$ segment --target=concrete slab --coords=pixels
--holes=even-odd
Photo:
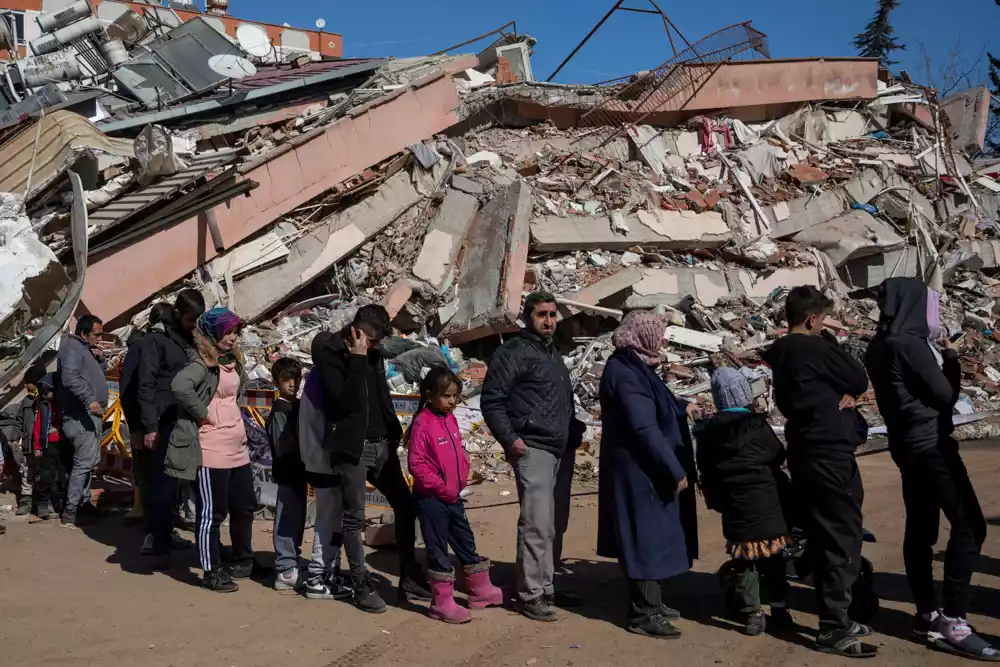
[[[684,297],[691,295],[700,303],[706,306],[715,306],[719,300],[731,295],[729,283],[725,272],[699,268],[647,268],[642,271],[642,276],[632,287],[632,293],[625,301],[625,309],[652,308],[658,305],[676,306]]]
[[[412,270],[415,277],[428,283],[438,290],[442,288],[449,274],[454,268],[455,261],[465,239],[466,234],[478,208],[478,201],[476,197],[457,190],[450,190],[434,219],[430,224],[422,246]]]
[[[747,271],[740,271],[739,279],[743,292],[750,298],[756,300],[765,300],[775,289],[784,288],[791,288],[804,285],[821,286],[820,275],[816,266],[805,266],[793,268],[780,268],[765,276],[756,276]]]
[[[825,252],[835,266],[841,266],[849,260],[874,254],[881,254],[891,250],[900,248],[907,242],[888,224],[875,218],[864,210],[852,210],[827,222],[812,227],[794,236],[792,240]]]
[[[637,215],[625,216],[625,222],[629,229],[627,235],[618,234],[612,231],[609,216],[588,216],[570,217],[546,216],[533,220],[531,224],[532,246],[541,252],[552,252],[603,249],[608,250],[624,250],[638,244],[674,250],[683,250],[719,247],[731,240],[732,235],[721,214],[714,212],[696,213],[689,211],[660,211],[643,213],[642,219]]]

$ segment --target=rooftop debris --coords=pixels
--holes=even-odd
[[[663,345],[664,376],[674,391],[710,410],[709,371],[715,365],[739,366],[780,427],[760,351],[786,330],[781,306],[789,288],[809,283],[828,291],[838,305],[826,328],[860,354],[879,320],[871,290],[888,276],[919,276],[942,293],[942,319],[950,333],[967,330],[959,415],[968,436],[990,435],[1000,402],[1000,277],[1000,161],[981,156],[990,93],[977,88],[939,102],[936,92],[902,81],[882,82],[875,61],[853,58],[770,60],[764,35],[742,22],[690,45],[679,33],[674,57],[659,68],[595,86],[535,82],[529,56],[535,41],[508,23],[481,53],[398,59],[324,60],[314,52],[262,60],[247,52],[226,66],[244,67],[247,76],[222,76],[206,63],[177,60],[177,46],[204,32],[203,18],[150,30],[134,12],[112,30],[51,48],[75,63],[59,86],[31,87],[31,77],[7,78],[21,102],[0,127],[0,382],[9,399],[19,390],[20,372],[51,345],[74,311],[102,315],[122,344],[145,322],[151,305],[190,285],[253,322],[242,335],[253,381],[270,388],[269,364],[280,355],[310,363],[309,345],[318,331],[343,327],[362,303],[383,302],[401,335],[385,343],[392,389],[405,404],[427,366],[447,363],[467,381],[459,417],[481,481],[509,472],[476,407],[490,349],[516,328],[523,294],[540,288],[556,294],[562,318],[558,340],[572,373],[579,413],[592,427],[580,461],[581,474],[597,473],[598,383],[616,321],[631,308],[658,308],[672,319]],[[144,81],[169,73],[176,85],[154,99]],[[140,34],[123,49],[103,48],[108,34]],[[870,394],[861,406],[876,434],[881,421]],[[209,52],[222,43],[209,36],[201,42]]]

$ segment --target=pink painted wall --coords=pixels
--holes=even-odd
[[[261,184],[248,195],[216,207],[215,214],[225,246],[230,248],[305,202],[367,168],[418,142],[455,124],[459,101],[450,75],[431,76],[402,91],[377,101],[315,134],[299,137],[299,143],[265,162],[248,170],[243,177]],[[194,217],[98,260],[89,266],[81,303],[82,309],[110,321],[141,304],[159,291],[194,271],[197,266],[216,256],[206,225]]]

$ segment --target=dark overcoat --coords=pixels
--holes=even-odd
[[[698,554],[697,523],[694,484],[696,478],[692,445],[685,412],[686,404],[674,396],[660,377],[629,348],[616,350],[606,364],[600,387],[602,422],[599,486],[598,555],[618,559],[629,579],[662,580],[687,571]],[[677,482],[686,477],[690,485],[685,491],[677,493]]]

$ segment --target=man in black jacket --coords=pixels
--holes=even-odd
[[[762,357],[772,367],[775,402],[787,421],[785,429],[788,465],[814,563],[814,581],[820,609],[820,627],[815,646],[820,651],[848,657],[867,657],[877,652],[877,647],[858,640],[873,633],[870,627],[854,622],[848,615],[852,586],[859,576],[863,538],[862,513],[863,486],[854,451],[866,438],[866,425],[855,407],[855,399],[868,390],[868,379],[863,366],[838,345],[833,337],[823,332],[823,324],[833,305],[815,286],[794,287],[785,301],[789,333],[774,343]]]
[[[519,611],[529,619],[552,622],[557,619],[553,606],[570,606],[580,603],[576,597],[567,593],[556,594],[553,584],[555,568],[561,560],[563,535],[568,525],[570,496],[576,449],[582,437],[583,425],[575,417],[573,391],[568,370],[553,343],[557,320],[556,300],[551,294],[536,292],[526,297],[522,317],[525,327],[521,335],[503,344],[492,357],[481,395],[481,406],[486,423],[504,451],[515,472],[521,509],[518,524],[517,562],[517,586]]]
[[[998,660],[998,652],[972,631],[965,618],[969,601],[971,578],[988,530],[983,513],[954,439],[952,413],[960,392],[961,372],[956,343],[946,340],[940,353],[930,343],[940,327],[938,293],[928,289],[920,280],[912,278],[889,278],[878,289],[878,303],[881,315],[878,330],[867,350],[866,363],[872,379],[880,411],[886,423],[891,454],[901,473],[906,519],[903,551],[906,573],[916,604],[913,635],[931,640],[936,647],[975,659]],[[941,511],[947,516],[951,527],[944,564],[943,608],[939,608],[932,573],[933,546],[937,543]]]
[[[322,386],[322,411],[326,421],[321,452],[316,452],[308,442],[300,442],[309,480],[317,490],[317,502],[332,488],[335,501],[342,507],[342,539],[350,567],[355,606],[373,614],[385,611],[385,604],[372,585],[365,566],[363,540],[366,482],[371,482],[386,498],[394,511],[396,537],[400,558],[399,599],[431,600],[425,577],[416,559],[416,509],[396,452],[402,437],[402,429],[393,406],[382,357],[378,351],[378,343],[392,332],[389,315],[383,306],[369,305],[359,309],[352,324],[340,332],[318,334],[312,343],[313,371],[319,374]],[[325,462],[316,462],[316,453],[328,458],[332,475],[316,475]],[[311,578],[306,587],[306,595],[325,583]],[[340,544],[323,544],[322,548],[335,548],[339,554]],[[330,598],[336,595],[336,590],[329,590]],[[315,597],[327,599],[321,591]]]
[[[156,567],[168,567],[168,555],[175,542],[177,547],[190,546],[190,542],[174,536],[172,520],[177,494],[177,479],[164,473],[164,460],[171,431],[177,420],[177,405],[170,387],[173,378],[188,362],[193,342],[192,333],[198,318],[205,309],[205,302],[200,292],[188,288],[179,293],[173,306],[166,303],[155,304],[150,314],[150,329],[131,344],[122,365],[120,389],[120,401],[126,421],[129,425],[135,478],[139,488],[147,537],[142,552],[157,557]]]

